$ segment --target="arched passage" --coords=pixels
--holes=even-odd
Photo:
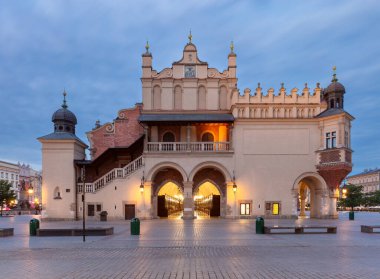
[[[296,179],[293,188],[296,194],[296,199],[297,213],[299,217],[319,218],[324,215],[323,209],[325,205],[325,201],[326,195],[328,189],[326,184],[324,180],[320,175],[313,173],[305,173]]]
[[[205,166],[196,172],[193,178],[193,191],[195,214],[199,217],[214,217],[225,216],[226,202],[226,179],[222,171],[212,166]]]
[[[184,187],[183,182],[185,179],[182,173],[177,169],[171,166],[162,166],[155,170],[152,175],[152,194],[153,216],[156,217],[174,217],[172,216],[180,217],[183,210],[183,193]]]

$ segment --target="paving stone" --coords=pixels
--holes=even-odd
[[[360,224],[380,224],[380,213],[357,213],[355,221],[349,221],[345,212],[338,220],[265,220],[266,224],[275,225],[313,224],[318,225],[336,225],[339,232],[335,235],[328,234],[308,235],[255,235],[255,220],[231,220],[219,219],[186,221],[180,220],[142,220],[141,225],[141,236],[130,236],[129,221],[114,221],[105,223],[95,222],[88,222],[88,226],[114,226],[115,235],[100,237],[88,237],[84,244],[81,237],[52,237],[46,238],[28,237],[28,224],[31,216],[16,216],[12,218],[0,218],[0,227],[15,227],[15,236],[0,240],[0,266],[1,274],[6,274],[6,278],[156,278],[169,278],[291,278],[380,278],[380,267],[377,261],[380,249],[380,236],[360,233]],[[41,227],[79,227],[81,222],[42,222]]]

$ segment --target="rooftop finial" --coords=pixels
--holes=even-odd
[[[66,94],[65,88],[63,94],[64,98],[62,106],[62,108],[67,109],[68,105],[67,107],[66,101],[66,97],[67,93]]]
[[[333,77],[332,82],[337,82],[338,80],[336,77],[336,66],[333,66],[332,70],[333,68]]]
[[[188,36],[189,42],[190,43],[192,43],[192,37],[191,28]]]
[[[235,52],[234,51],[234,45],[233,41],[231,41],[230,46],[231,53]]]
[[[147,39],[145,47],[146,49],[146,53],[149,53],[149,48],[150,48],[148,40]]]

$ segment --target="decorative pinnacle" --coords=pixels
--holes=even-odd
[[[149,53],[149,48],[150,48],[148,40],[147,39],[145,47],[146,51],[146,53]]]
[[[189,42],[190,43],[192,43],[192,37],[191,28],[188,36]]]
[[[66,101],[66,97],[67,93],[66,94],[65,88],[63,94],[64,98],[62,106],[62,108],[67,109],[68,105],[67,107]]]
[[[231,41],[230,46],[231,53],[234,53],[234,45],[233,41]]]
[[[281,89],[284,89],[284,83],[282,81],[281,85]]]
[[[336,66],[332,66],[334,67],[332,68],[334,72],[333,73],[333,77],[332,82],[337,82],[338,80],[336,77]]]

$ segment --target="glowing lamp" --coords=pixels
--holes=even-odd
[[[237,190],[237,186],[234,182],[233,187],[233,191],[236,192]]]

